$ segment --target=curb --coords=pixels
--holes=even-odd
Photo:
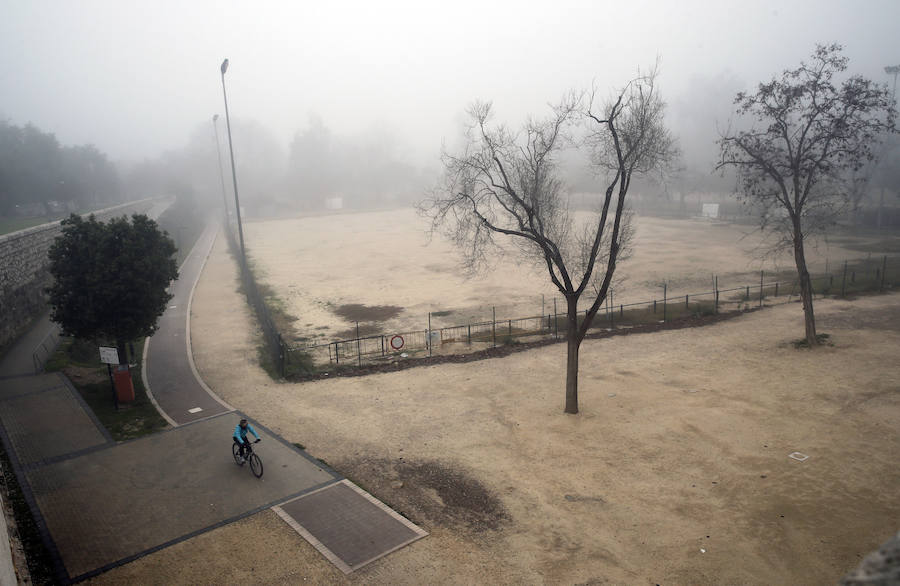
[[[15,566],[13,560],[8,528],[4,511],[4,503],[2,495],[0,495],[0,524],[2,524],[2,530],[0,530],[0,586],[16,586],[18,582],[16,575]]]

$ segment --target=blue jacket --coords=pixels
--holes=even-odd
[[[240,423],[236,427],[233,436],[240,444],[246,443],[246,437],[248,432],[252,433],[257,439],[261,439],[253,427],[248,422],[247,429],[241,428]]]

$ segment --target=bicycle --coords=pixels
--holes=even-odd
[[[242,447],[238,444],[233,442],[232,445],[233,456],[236,464],[242,467],[245,462],[249,462],[251,471],[255,477],[260,478],[263,474],[263,465],[261,460],[252,448],[252,444],[255,443],[259,443],[260,439],[257,439],[253,442],[247,442],[245,451],[247,455],[243,462],[240,453]]]

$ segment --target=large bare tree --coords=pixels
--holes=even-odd
[[[811,347],[818,344],[813,307],[813,292],[803,244],[807,237],[830,226],[847,200],[846,178],[873,159],[875,146],[884,132],[893,131],[896,113],[888,89],[860,76],[852,76],[838,84],[834,77],[847,69],[848,59],[841,55],[841,45],[818,45],[809,62],[802,62],[798,68],[784,71],[780,77],[759,85],[755,93],[739,93],[735,100],[737,114],[753,123],[749,130],[729,131],[720,139],[721,158],[718,167],[733,166],[738,172],[743,197],[764,207],[763,226],[778,236],[773,248],[792,250],[797,271],[805,318],[805,338]]]
[[[471,120],[465,145],[458,154],[443,153],[444,180],[421,208],[433,221],[433,229],[443,229],[461,248],[465,263],[471,268],[483,267],[499,251],[495,237],[507,237],[516,252],[546,268],[549,278],[567,301],[567,356],[565,413],[578,413],[578,362],[580,346],[596,314],[606,298],[629,231],[625,202],[633,174],[647,172],[673,158],[674,142],[664,125],[664,104],[657,92],[654,73],[636,78],[602,104],[595,103],[594,96],[567,95],[544,120],[529,119],[518,132],[492,122],[490,103],[477,103],[468,110]],[[556,161],[560,151],[568,147],[590,148],[594,167],[607,187],[597,197],[595,212],[585,221],[576,221],[568,206],[568,195]],[[586,290],[588,306],[580,321],[578,305]]]

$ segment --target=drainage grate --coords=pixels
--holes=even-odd
[[[349,573],[367,564],[427,535],[425,531],[410,522],[346,479],[272,509],[344,573]]]

